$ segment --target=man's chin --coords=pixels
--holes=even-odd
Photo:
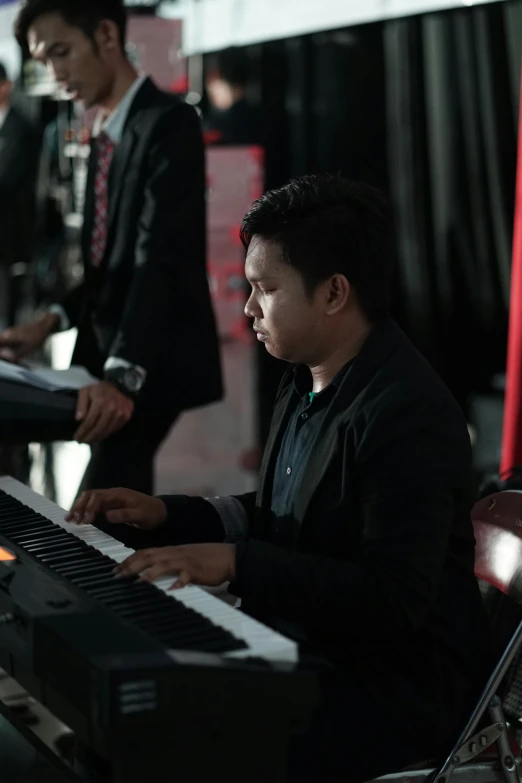
[[[268,341],[264,341],[265,348],[267,352],[275,358],[277,359],[281,359],[283,358],[280,354],[276,347],[275,347]]]

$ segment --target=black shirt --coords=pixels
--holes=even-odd
[[[294,380],[294,409],[289,420],[281,445],[276,463],[273,481],[271,509],[272,519],[271,542],[281,546],[290,547],[294,546],[298,533],[298,526],[294,514],[294,503],[309,458],[324,421],[329,406],[334,397],[339,386],[349,370],[350,361],[337,374],[329,385],[319,393],[312,393],[312,378],[310,370],[304,364],[296,368]]]

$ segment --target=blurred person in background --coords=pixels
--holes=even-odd
[[[206,79],[206,87],[210,108],[204,120],[205,138],[209,143],[215,144],[232,145],[261,144],[263,140],[260,114],[247,98],[247,88],[250,76],[248,59],[246,55],[238,49],[230,48],[212,57],[208,65]]]
[[[210,55],[206,63],[205,87],[210,108],[204,117],[205,140],[208,145],[225,146],[259,145],[265,149],[269,126],[267,119],[248,98],[249,86],[253,80],[248,55],[240,49],[232,47],[214,55]],[[275,395],[285,368],[283,364],[266,353],[262,345],[255,345],[257,384],[257,435],[259,446],[243,454],[243,467],[250,471],[256,471],[259,467],[262,450],[267,440]]]
[[[27,271],[32,258],[32,224],[36,179],[40,142],[38,131],[29,120],[12,102],[13,87],[5,66],[0,62],[0,330],[13,323],[17,304],[17,292],[14,286],[14,276]]]
[[[17,39],[33,58],[47,65],[60,86],[86,109],[100,108],[93,134],[86,195],[82,244],[85,273],[83,282],[35,322],[0,334],[0,349],[18,359],[33,352],[54,332],[76,326],[79,330],[72,363],[82,365],[102,381],[79,391],[76,441],[92,444],[92,455],[81,488],[121,486],[152,492],[154,455],[181,411],[220,399],[222,391],[218,340],[206,272],[205,179],[204,153],[200,123],[194,109],[174,96],[160,91],[147,76],[138,74],[125,55],[126,11],[122,0],[24,0],[16,24]]]

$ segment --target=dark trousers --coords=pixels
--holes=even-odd
[[[427,728],[422,740],[411,736],[411,715],[400,702],[387,711],[372,696],[366,682],[353,670],[338,667],[318,659],[304,659],[300,662],[303,667],[316,673],[320,684],[321,701],[317,708],[308,731],[304,734],[295,736],[290,743],[288,783],[361,783],[388,773],[398,772],[406,767],[435,755],[437,744],[433,735],[430,742],[431,726]],[[440,725],[440,734],[445,733],[446,727]]]
[[[154,462],[156,454],[178,416],[170,412],[153,415],[138,414],[121,430],[92,448],[92,455],[81,484],[79,492],[91,489],[104,489],[118,487],[128,488],[150,495],[154,493]]]

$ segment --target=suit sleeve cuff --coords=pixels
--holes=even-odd
[[[244,506],[236,497],[230,496],[225,496],[204,499],[218,512],[220,518],[226,535],[225,540],[226,543],[235,543],[240,540],[248,538],[249,525],[247,513]]]
[[[61,305],[57,304],[53,304],[48,308],[48,312],[52,314],[57,315],[59,319],[59,327],[58,331],[62,332],[71,329],[71,323],[69,318],[65,310]]]
[[[166,506],[167,510],[167,520],[160,530],[163,541],[162,546],[172,546],[193,543],[221,543],[225,541],[226,534],[221,517],[214,507],[203,498],[180,495],[172,495],[168,496],[159,496]]]

